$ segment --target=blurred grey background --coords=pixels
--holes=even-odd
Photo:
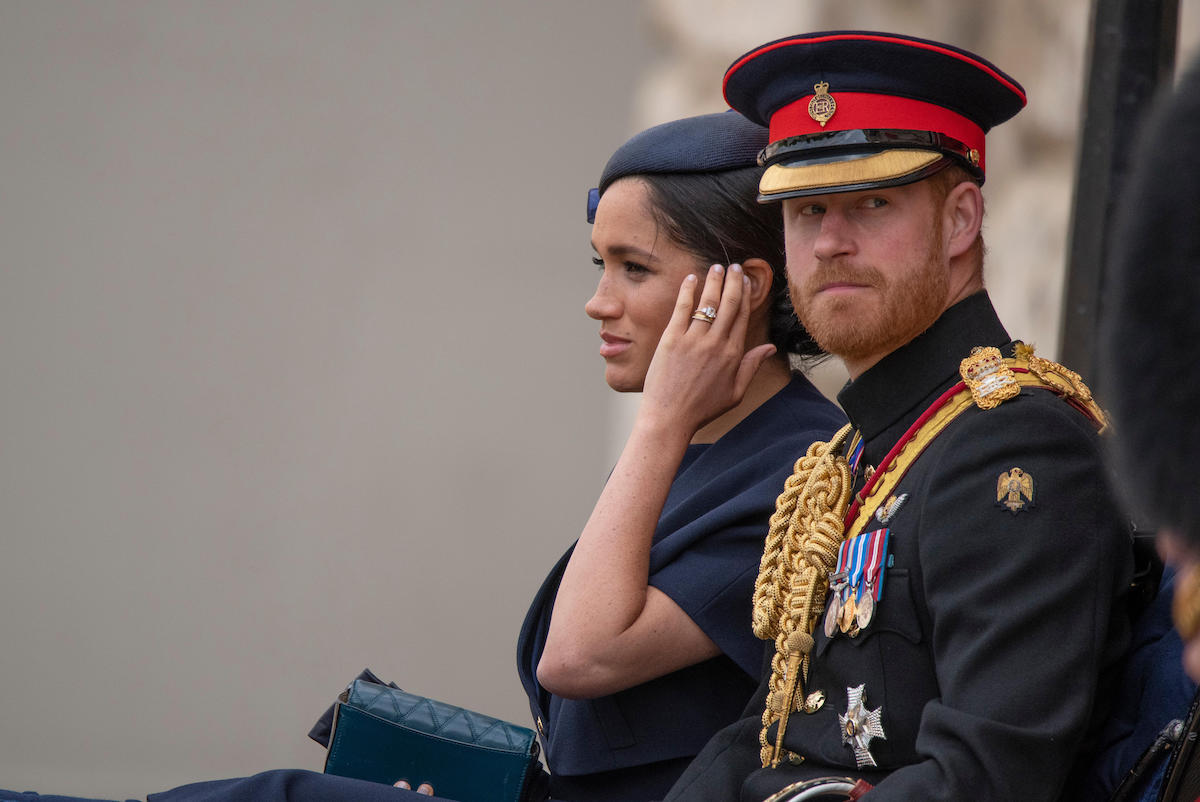
[[[610,152],[635,130],[676,116],[720,109],[719,76],[733,57],[770,38],[825,27],[883,28],[952,41],[986,55],[1026,84],[1031,107],[989,139],[989,285],[1011,329],[1054,353],[1088,19],[1087,1],[965,4],[944,0],[865,4],[643,0],[244,2],[0,0],[0,786],[92,795],[140,796],[172,785],[281,767],[321,768],[323,754],[304,733],[346,681],[365,665],[410,689],[522,722],[529,714],[514,673],[514,639],[533,591],[582,526],[621,442],[630,407],[605,388],[595,325],[581,311],[595,281],[583,201]],[[1194,13],[1186,1],[1181,56],[1190,54]],[[831,393],[842,379],[833,365],[820,378]]]

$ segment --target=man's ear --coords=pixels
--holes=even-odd
[[[742,261],[743,272],[750,279],[749,296],[752,311],[761,308],[769,303],[774,279],[774,272],[768,262],[760,258],[755,257]]]
[[[966,253],[974,244],[982,227],[984,204],[980,187],[972,181],[964,181],[951,188],[947,194],[943,208],[943,234],[947,242],[947,256],[953,258]]]

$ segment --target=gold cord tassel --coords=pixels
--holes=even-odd
[[[813,641],[812,632],[823,605],[828,587],[828,576],[836,564],[838,550],[844,538],[843,517],[851,495],[851,472],[842,450],[852,428],[847,424],[828,442],[813,442],[805,456],[798,460],[772,515],[754,595],[753,626],[757,638],[775,641],[776,647],[760,739],[762,765],[773,767],[779,764],[787,721],[797,698],[803,699],[803,676],[806,680]],[[768,743],[768,729],[778,721],[775,744]]]

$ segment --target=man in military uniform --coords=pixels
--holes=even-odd
[[[1099,437],[1104,418],[1079,376],[1036,355],[1005,332],[983,287],[981,230],[986,131],[1014,115],[1026,102],[1022,87],[988,61],[952,46],[890,34],[831,32],[786,38],[755,49],[732,64],[724,79],[729,105],[771,130],[759,200],[783,203],[791,294],[798,315],[820,345],[843,358],[852,380],[838,395],[852,429],[800,460],[772,521],[756,592],[755,630],[775,648],[745,718],[717,734],[673,789],[667,799],[759,802],[791,784],[830,774],[864,781],[869,800],[1049,800],[1072,796],[1072,770],[1090,750],[1129,630],[1123,594],[1130,575],[1129,533],[1102,466]]]

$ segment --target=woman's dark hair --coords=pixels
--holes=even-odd
[[[762,168],[752,167],[705,173],[645,173],[635,175],[649,186],[653,216],[660,227],[674,243],[698,256],[702,262],[724,264],[741,263],[750,258],[761,258],[770,264],[774,276],[771,291],[768,339],[781,353],[794,355],[811,364],[826,356],[797,319],[788,294],[781,204],[760,204],[755,201]]]

